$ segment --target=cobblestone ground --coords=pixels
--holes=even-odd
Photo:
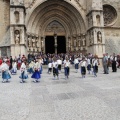
[[[67,80],[63,79],[65,78],[63,73],[60,74],[60,79],[58,80],[52,80],[53,78],[52,73],[51,75],[47,74],[47,68],[44,68],[41,80],[41,82],[37,84],[32,82],[31,75],[29,75],[29,80],[28,78],[27,83],[23,84],[19,83],[20,79],[19,78],[19,72],[18,70],[18,75],[13,75],[10,83],[1,83],[0,81],[0,120],[120,120],[120,71],[119,69],[117,73],[112,73],[110,69],[110,75],[103,74],[102,68],[99,69],[98,77],[94,79],[93,75],[87,75],[85,79],[82,79],[80,73],[75,73],[75,71],[72,67],[70,73],[70,78]]]

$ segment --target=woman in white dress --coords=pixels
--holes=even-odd
[[[9,73],[9,67],[6,62],[8,60],[5,59],[2,64],[1,66],[2,76],[3,82],[2,80],[3,83],[8,82],[10,81],[8,79],[12,78],[11,77]]]
[[[21,79],[20,83],[24,83],[26,78],[27,80],[28,78],[28,76],[26,70],[26,66],[23,60],[22,63],[20,70],[21,72],[21,74],[19,78],[21,78]]]
[[[16,60],[13,65],[13,67],[11,71],[11,74],[16,74],[17,72],[17,65]]]

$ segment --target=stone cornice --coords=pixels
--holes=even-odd
[[[100,26],[95,26],[88,28],[87,31],[97,28],[102,29],[104,29],[104,27]]]
[[[27,8],[26,6],[26,9],[30,8],[34,5],[37,0],[33,0]]]
[[[103,12],[103,10],[93,10],[89,11],[86,15],[86,16],[90,16],[88,15],[91,14],[93,12]]]
[[[120,25],[119,27],[115,26],[104,26],[104,29],[110,29],[108,28],[113,29],[120,29]]]
[[[78,0],[74,0],[81,9],[86,12],[86,9],[84,8],[83,7],[80,3],[80,1]]]

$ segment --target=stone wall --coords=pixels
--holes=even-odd
[[[118,28],[119,29],[113,28],[105,28],[105,51],[110,54],[114,53],[119,54],[120,54],[120,31],[119,33],[120,29]]]
[[[105,19],[108,21],[112,20],[112,22],[110,24],[106,25],[105,26],[105,30],[104,28],[105,34],[105,51],[110,54],[114,53],[119,54],[120,54],[120,46],[119,48],[120,42],[120,0],[103,0],[103,5],[109,5],[113,7],[114,9],[108,12],[108,15],[106,12],[106,17],[107,15],[109,19]],[[115,8],[115,12],[114,10]]]
[[[4,37],[6,33],[9,28],[10,24],[10,4],[9,0],[0,0],[0,43]]]

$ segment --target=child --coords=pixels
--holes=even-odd
[[[58,64],[56,58],[54,56],[52,64],[53,69],[53,73],[54,79],[55,81],[56,75],[59,80],[58,68]]]
[[[62,61],[60,58],[60,56],[57,61],[58,65],[58,72],[61,73],[61,69]]]
[[[28,72],[31,74],[31,73],[35,73],[34,72],[33,68],[34,70],[34,64],[35,64],[32,60],[29,65],[29,67],[27,71]]]
[[[88,74],[90,74],[91,69],[91,65],[90,58],[88,56],[87,62],[87,66]]]
[[[2,76],[3,82],[2,80],[3,83],[8,82],[10,82],[7,80],[11,78],[11,77],[9,73],[9,67],[6,62],[8,61],[5,59],[2,64],[1,67],[2,72]]]
[[[95,55],[93,61],[93,69],[94,77],[97,77],[98,69],[99,62],[98,59],[97,55]]]
[[[85,78],[86,72],[86,62],[85,57],[83,57],[81,63],[80,61],[81,71],[82,78]]]
[[[52,68],[52,63],[50,61],[48,64],[48,73],[51,74]]]
[[[26,81],[24,80],[28,78],[28,75],[26,73],[26,66],[23,60],[22,63],[22,64],[20,68],[21,74],[22,75],[18,78],[22,78],[21,79],[20,83],[24,83]]]
[[[77,58],[78,57],[75,57],[74,62],[76,73],[78,72],[78,67],[79,69],[78,65],[79,67],[79,62]]]
[[[11,74],[16,74],[17,72],[17,64],[15,60],[13,67],[11,71]]]
[[[33,82],[35,82],[33,83],[40,82],[40,80],[39,80],[41,77],[39,70],[40,72],[40,64],[37,59],[34,67],[34,72],[32,76],[30,77],[35,79],[34,80]]]
[[[70,68],[69,69],[70,63],[67,57],[66,60],[64,62],[64,67],[65,75],[65,79],[68,79]]]

